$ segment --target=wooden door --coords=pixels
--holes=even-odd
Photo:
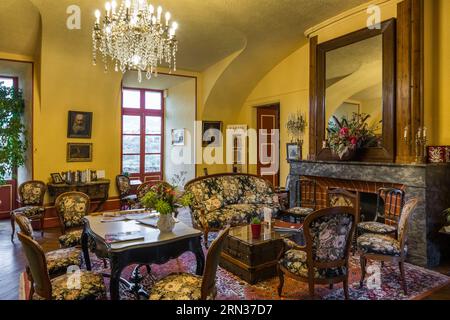
[[[280,183],[280,171],[279,167],[280,163],[280,142],[279,138],[280,120],[280,104],[273,104],[275,105],[262,106],[257,108],[257,118],[258,140],[258,155],[257,172],[259,176],[261,176],[272,183],[276,187],[278,187]],[[268,163],[261,158],[261,153],[262,147],[266,149],[267,158],[271,159],[271,162],[276,161],[275,167],[272,163]],[[261,139],[261,130],[267,130],[267,139]],[[269,170],[270,171],[265,173],[263,169]],[[278,134],[275,134],[276,130],[278,130]]]

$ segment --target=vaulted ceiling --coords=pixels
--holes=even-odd
[[[178,35],[179,43],[178,68],[188,70],[201,72],[233,53],[240,51],[218,78],[206,101],[206,105],[212,104],[230,108],[241,104],[259,80],[279,62],[306,42],[304,31],[308,28],[351,8],[366,2],[367,0],[209,0],[158,0],[153,4],[162,5],[164,9],[170,11],[180,26]],[[103,9],[105,0],[0,0],[0,51],[23,53],[30,53],[36,50],[40,26],[39,11],[42,17],[42,25],[56,34],[65,32],[66,10],[68,6],[75,4],[80,6],[82,15],[81,37],[77,36],[73,41],[80,41],[80,47],[85,52],[86,39],[90,39],[95,8]]]

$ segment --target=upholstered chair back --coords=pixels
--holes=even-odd
[[[316,266],[331,267],[335,267],[342,266],[344,262],[348,259],[348,255],[355,228],[355,210],[351,207],[334,207],[317,211],[309,215],[304,222],[304,229],[306,245],[308,253],[308,261]]]
[[[136,193],[138,200],[141,200],[151,189],[156,183],[159,183],[156,181],[149,181],[140,185],[137,189]]]
[[[20,202],[22,206],[43,206],[44,199],[45,193],[47,188],[45,183],[41,181],[27,181],[20,185],[18,190],[19,194]]]
[[[31,222],[26,216],[22,215],[16,215],[15,220],[17,224],[18,224],[20,229],[23,234],[33,239],[33,228]]]
[[[398,227],[398,239],[400,242],[403,249],[403,247],[407,240],[407,234],[409,222],[409,220],[418,204],[418,199],[416,198],[411,198],[403,207],[403,208],[399,222]]]
[[[19,232],[18,235],[20,241],[21,241],[24,252],[28,262],[29,273],[31,274],[32,278],[32,282],[34,286],[34,290],[37,294],[43,298],[47,299],[51,299],[52,293],[52,288],[47,268],[47,264],[45,255],[43,250],[41,246],[34,240],[21,232]]]
[[[119,196],[122,197],[128,196],[130,192],[131,188],[130,178],[124,175],[118,175],[116,178],[116,183],[117,189],[119,192]]]
[[[56,200],[55,203],[56,210],[60,220],[63,230],[72,228],[81,227],[83,224],[83,218],[89,213],[90,207],[90,200],[89,196],[83,193],[79,192],[69,192],[60,195]]]
[[[230,227],[228,227],[220,233],[218,237],[214,240],[209,249],[207,254],[205,266],[204,273],[202,280],[201,295],[201,300],[205,300],[209,297],[213,295],[213,291],[215,290],[216,278],[217,269],[219,261],[225,238],[227,237],[229,233]]]

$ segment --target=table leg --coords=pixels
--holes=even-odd
[[[117,260],[118,259],[112,258],[110,261],[111,268],[110,289],[110,296],[111,300],[120,300],[119,284],[121,280],[121,278],[120,278],[123,268]]]
[[[82,234],[81,243],[82,241],[82,249],[84,260],[86,265],[86,269],[89,271],[92,269],[91,264],[89,253],[89,247],[88,242],[89,238],[88,233],[87,234],[85,227]]]
[[[195,243],[193,251],[196,257],[197,266],[196,269],[196,274],[200,276],[202,276],[204,272],[205,260],[205,256],[202,247],[201,242],[201,238],[198,238],[197,243]]]

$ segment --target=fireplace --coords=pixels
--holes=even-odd
[[[441,215],[443,209],[450,207],[450,164],[411,165],[405,164],[391,164],[331,161],[291,161],[290,166],[290,190],[296,190],[290,193],[291,197],[290,202],[291,206],[295,206],[298,182],[301,176],[316,180],[317,184],[316,198],[317,209],[326,208],[326,188],[338,188],[360,192],[364,211],[370,212],[372,218],[375,211],[377,192],[378,188],[396,188],[404,190],[407,198],[415,197],[419,198],[419,203],[410,220],[408,246],[408,261],[418,265],[427,266],[437,266],[441,259],[442,238],[437,234],[443,223]]]

